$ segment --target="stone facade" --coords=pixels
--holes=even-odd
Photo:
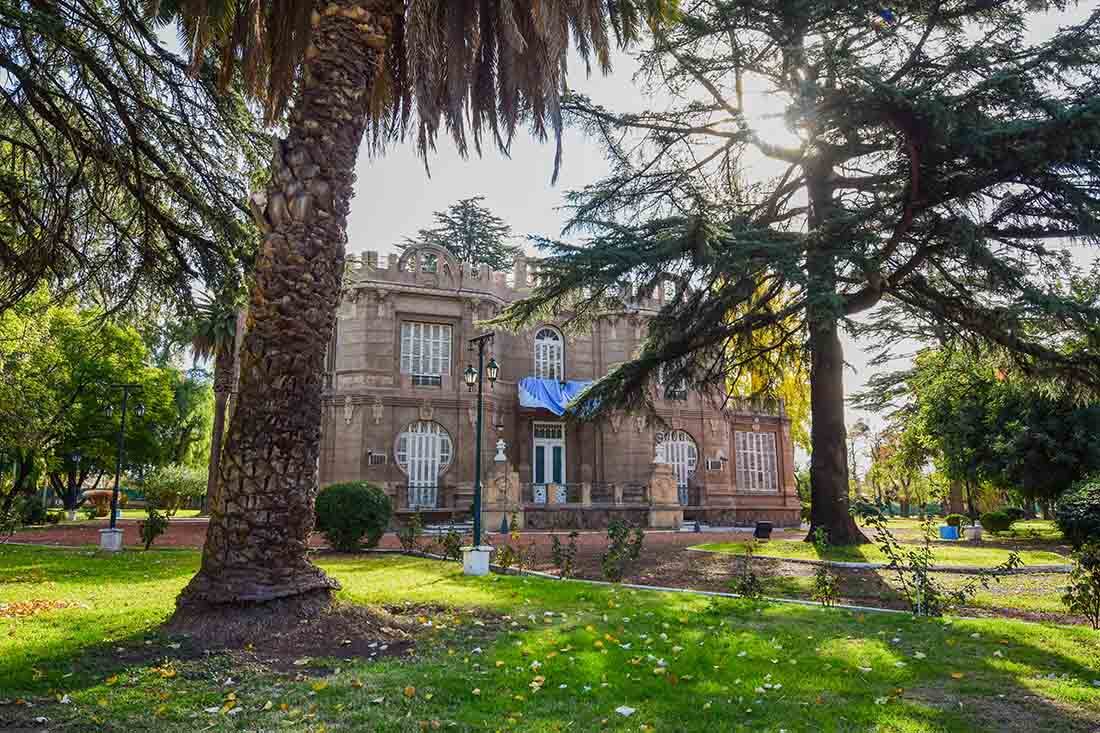
[[[643,517],[652,526],[676,526],[684,517],[725,524],[745,524],[762,518],[785,526],[799,522],[790,428],[781,406],[730,400],[723,407],[694,392],[656,401],[658,412],[668,425],[660,426],[640,415],[615,414],[590,424],[572,424],[544,409],[519,406],[518,381],[536,374],[536,335],[550,327],[560,340],[560,371],[550,372],[556,380],[594,380],[633,356],[644,338],[646,319],[660,307],[663,295],[660,289],[650,298],[642,298],[607,316],[585,331],[562,331],[551,321],[519,334],[497,333],[490,351],[500,365],[500,379],[485,388],[482,454],[486,528],[496,530],[504,514],[529,513],[528,526],[594,526],[618,515]],[[399,514],[414,505],[430,514],[468,516],[473,494],[476,397],[464,384],[461,372],[478,357],[466,347],[470,338],[483,332],[475,323],[493,316],[527,291],[534,279],[522,257],[509,274],[459,264],[443,249],[424,247],[382,259],[375,253],[349,258],[336,330],[328,352],[320,483],[365,479],[386,487]],[[752,486],[738,486],[738,445],[755,445],[766,454]],[[443,451],[429,467],[439,469],[427,494],[408,484],[421,485],[424,450]],[[680,448],[667,450],[664,465],[656,439],[672,427]],[[449,442],[449,451],[436,441],[424,449],[421,436],[408,430],[431,432],[423,439]],[[535,446],[535,424],[545,424],[539,434],[556,436]],[[771,437],[734,439],[737,432]],[[686,471],[691,451],[695,458],[694,471]],[[503,457],[494,449],[500,439],[505,443]]]

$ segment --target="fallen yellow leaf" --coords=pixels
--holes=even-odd
[[[414,697],[416,693],[416,688],[412,686],[406,686],[403,691],[404,697],[410,698]]]

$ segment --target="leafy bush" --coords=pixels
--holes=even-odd
[[[1011,526],[1013,520],[1004,511],[992,511],[981,515],[980,520],[981,526],[986,530],[992,533],[997,533],[1007,531]]]
[[[93,506],[86,507],[84,511],[85,515],[88,520],[93,520],[100,516],[98,507],[91,505]]]
[[[1082,546],[1092,540],[1100,540],[1100,476],[1093,476],[1076,484],[1058,499],[1055,517],[1057,525],[1067,539],[1076,547]]]
[[[826,607],[832,606],[839,597],[839,580],[828,565],[823,563],[815,567],[811,590],[811,597]],[[825,556],[828,549],[828,535],[824,528],[818,527],[814,533],[813,545],[820,556]]]
[[[48,512],[46,519],[48,524],[54,525],[59,524],[64,516],[62,512],[57,511],[53,512]]]
[[[142,491],[148,505],[160,511],[168,518],[174,516],[178,510],[190,502],[203,496],[207,487],[207,472],[177,464],[171,464],[156,468],[142,480]]]
[[[1094,629],[1100,629],[1100,542],[1089,542],[1080,547],[1074,554],[1075,562],[1068,587],[1062,597],[1063,602],[1070,611],[1084,616],[1088,619]]]
[[[753,558],[756,550],[757,540],[751,539],[745,545],[745,553],[740,559],[739,567],[730,585],[732,591],[738,595],[750,599],[759,599],[763,594],[763,584],[753,569]]]
[[[621,520],[613,520],[609,525],[607,530],[608,542],[607,551],[601,556],[601,567],[603,574],[608,581],[615,583],[621,582],[629,565],[638,559],[644,540],[644,530]]]
[[[41,525],[47,522],[48,514],[47,510],[38,496],[27,496],[17,501],[19,517],[20,523],[24,525]]]
[[[888,529],[886,517],[867,501],[853,504],[852,513],[858,516],[862,524],[873,529],[876,543],[889,561],[886,571],[892,574],[915,615],[938,616],[969,601],[980,588],[988,589],[992,582],[999,582],[999,575],[1013,570],[1022,564],[1018,553],[1014,552],[1000,565],[973,575],[964,583],[953,588],[946,587],[934,576],[933,522],[929,519],[922,523],[923,542],[919,545],[902,545]]]
[[[419,550],[419,542],[420,538],[423,533],[423,524],[420,512],[415,512],[406,523],[397,529],[396,534],[404,552],[411,552]]]
[[[949,514],[945,519],[945,523],[949,526],[957,527],[957,528],[971,524],[969,518],[961,514]]]
[[[1000,511],[1007,515],[1013,523],[1027,518],[1027,513],[1023,508],[1009,506],[1001,509]]]
[[[463,545],[463,538],[452,526],[438,541],[440,553],[444,558],[458,561],[462,561],[462,554],[461,549]]]
[[[389,498],[381,488],[367,482],[348,482],[329,485],[321,490],[316,501],[316,527],[336,550],[350,552],[357,550],[362,541],[369,547],[375,547],[386,530],[392,515],[392,509]]]
[[[167,531],[169,524],[169,516],[165,513],[160,512],[154,505],[150,504],[146,506],[147,518],[139,524],[140,535],[144,543],[145,550],[149,550],[155,539]]]
[[[551,555],[553,564],[559,568],[561,578],[570,578],[574,576],[577,551],[576,539],[580,534],[576,531],[570,531],[568,545],[563,545],[555,534],[551,536]]]

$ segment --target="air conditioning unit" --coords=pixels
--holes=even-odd
[[[386,453],[370,452],[368,456],[368,465],[371,466],[383,465],[387,464],[387,459],[388,457]]]
[[[723,460],[716,458],[707,458],[705,462],[707,471],[713,471],[717,472],[723,470]]]

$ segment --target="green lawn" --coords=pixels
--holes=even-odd
[[[839,561],[884,563],[888,561],[876,544],[870,544],[848,547],[830,547],[824,555],[820,554],[812,544],[798,540],[770,540],[757,544],[756,553],[757,557],[768,557],[802,559],[825,559]],[[991,567],[1004,562],[1012,550],[1000,546],[974,545],[967,543],[937,542],[934,546],[936,564],[944,566],[964,566]],[[1019,554],[1024,565],[1068,564],[1069,559],[1054,552],[1042,550],[1020,550]],[[694,549],[719,553],[744,554],[745,542],[713,543],[697,545]]]
[[[1089,629],[996,620],[935,620],[643,592],[518,577],[466,578],[457,565],[397,556],[327,556],[320,563],[343,583],[342,600],[366,605],[413,601],[436,607],[412,657],[378,662],[323,660],[330,673],[322,677],[275,673],[260,666],[237,667],[224,655],[179,660],[156,628],[171,610],[174,596],[198,566],[197,552],[167,550],[104,556],[90,551],[0,546],[0,701],[0,726],[43,716],[55,731],[397,731],[444,730],[467,731],[721,730],[852,731],[1094,730],[1100,723],[1100,635]],[[3,603],[57,601],[65,606],[14,619]],[[505,614],[499,632],[487,636],[473,612]],[[155,661],[124,663],[133,649],[152,651]],[[635,709],[628,718],[614,712],[620,705]],[[11,703],[15,698],[35,703],[33,708]]]

